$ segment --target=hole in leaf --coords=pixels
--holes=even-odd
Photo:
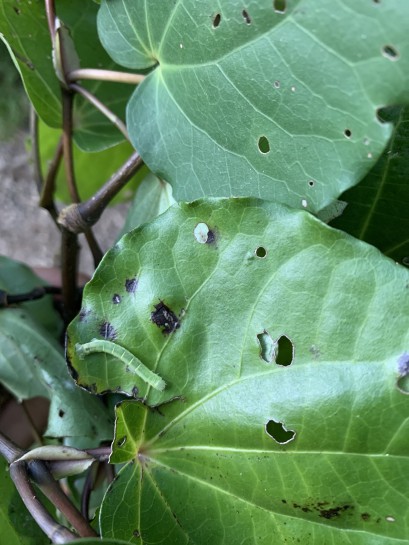
[[[276,364],[283,366],[288,366],[292,364],[294,357],[294,348],[293,344],[287,336],[283,335],[278,339],[277,343],[278,349],[277,348]]]
[[[277,79],[274,83],[274,87],[276,88],[280,88],[280,81],[278,80]]]
[[[279,13],[284,13],[286,10],[286,0],[273,0],[273,2],[274,10]]]
[[[403,265],[408,266],[409,266],[409,256],[407,256],[403,258],[402,261]]]
[[[288,430],[282,423],[273,420],[269,420],[265,427],[266,433],[279,444],[286,444],[293,440],[296,434],[293,430]]]
[[[301,203],[303,208],[307,208],[308,204],[307,200],[306,199],[302,199]]]
[[[247,25],[250,25],[252,21],[251,22],[251,18],[249,14],[246,10],[243,10],[242,13],[242,15]]]
[[[344,134],[346,138],[350,138],[352,135],[352,133],[350,129],[345,129],[344,132]]]
[[[120,447],[124,446],[127,440],[127,436],[123,436],[122,438],[118,439],[117,444],[118,447]]]
[[[61,408],[58,413],[58,416],[61,418],[63,418],[65,414],[65,413]]]
[[[155,324],[162,329],[163,333],[169,334],[180,327],[180,324],[178,319],[174,312],[161,300],[158,304],[154,305],[155,311],[151,313],[151,321]]]
[[[265,258],[267,254],[267,250],[263,247],[259,246],[255,251],[256,256],[260,258]]]
[[[385,45],[382,50],[383,55],[390,60],[395,61],[399,58],[399,54],[398,52],[393,46],[389,45]]]
[[[257,337],[260,347],[260,355],[263,360],[268,363],[272,363],[276,356],[277,343],[274,341],[266,330],[264,330],[263,333],[258,334]]]
[[[220,24],[221,20],[221,15],[222,14],[218,13],[214,16],[213,21],[213,28],[217,28]]]
[[[308,183],[309,186],[312,187],[316,184],[315,183],[314,180],[309,180]]]
[[[215,238],[215,233],[204,223],[200,223],[198,224],[197,224],[194,230],[194,234],[196,241],[200,243],[201,244],[210,244],[214,242],[216,237]]]
[[[270,145],[268,140],[265,136],[261,136],[258,141],[258,147],[261,153],[265,154],[269,153],[270,149]]]

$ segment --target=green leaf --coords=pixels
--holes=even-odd
[[[15,261],[4,256],[0,256],[0,289],[5,290],[8,294],[13,295],[26,293],[36,288],[47,285],[47,282],[40,278],[28,267],[22,263]],[[30,314],[31,318],[35,321],[56,339],[59,339],[63,328],[63,323],[61,318],[54,308],[51,296],[46,296],[40,299],[20,304],[19,308],[23,309]]]
[[[74,144],[74,160],[76,176],[79,191],[82,201],[90,198],[109,178],[130,157],[134,150],[128,142],[123,142],[109,149],[92,153],[84,152]],[[49,127],[40,121],[39,125],[40,153],[43,172],[47,172],[48,166],[53,157],[61,135],[61,131]],[[137,174],[113,200],[110,204],[115,204],[121,201],[130,199],[146,172],[146,168],[140,170]],[[66,179],[65,170],[61,164],[56,181],[56,198],[65,203],[71,202]]]
[[[118,390],[144,398],[145,404],[126,401],[119,407],[112,463],[127,463],[105,497],[100,519],[102,535],[138,543],[140,533],[144,542],[170,545],[240,543],[283,544],[295,538],[304,544],[403,544],[407,536],[409,498],[406,479],[409,469],[407,445],[409,398],[397,388],[397,380],[405,372],[409,349],[409,273],[372,247],[328,227],[304,211],[291,211],[276,204],[249,199],[199,201],[174,206],[154,221],[131,232],[107,253],[84,293],[82,314],[69,326],[67,351],[79,384],[97,391]],[[95,352],[79,359],[74,346],[96,338],[124,347],[167,382],[164,392],[153,391],[115,356]],[[147,405],[159,405],[156,411]]]
[[[112,436],[112,426],[105,407],[95,398],[75,387],[67,371],[61,347],[56,341],[61,332],[61,319],[53,308],[51,298],[47,297],[40,300],[25,303],[17,306],[0,309],[0,380],[18,399],[26,399],[37,396],[42,396],[51,400],[47,434],[54,437],[67,436],[84,436],[91,439],[101,438],[108,439]],[[4,257],[0,256],[0,289],[4,289],[10,294],[24,293],[45,283],[35,275],[25,266]]]
[[[102,0],[98,21],[102,43],[115,61],[127,67],[138,69],[157,66],[138,88],[128,104],[127,123],[131,139],[150,169],[173,185],[175,200],[189,200],[204,196],[250,195],[278,201],[316,212],[337,198],[341,192],[354,185],[369,171],[386,144],[392,130],[391,125],[380,125],[376,115],[377,107],[409,100],[409,43],[407,39],[409,4],[398,0],[384,2],[345,0],[287,0],[274,9],[272,0],[231,1],[225,2],[186,0],[163,3],[134,0]]]
[[[159,215],[166,211],[175,201],[172,196],[172,187],[166,182],[149,173],[139,186],[135,194],[133,202],[130,208],[122,231],[121,236],[133,229],[156,218]]]
[[[0,0],[0,28],[21,76],[30,99],[38,114],[48,126],[61,127],[61,94],[59,81],[55,73],[52,61],[51,42],[46,19],[44,4],[43,0],[22,0],[17,3],[13,0]],[[96,25],[97,6],[94,2],[79,0],[72,0],[56,4],[58,16],[70,31],[82,68],[94,68],[117,69],[117,65],[111,61],[99,43]],[[77,97],[74,119],[74,138],[80,148],[87,151],[96,151],[104,149],[123,141],[123,135],[100,113],[82,97]],[[132,90],[128,85],[94,81],[95,82],[83,82],[83,86],[95,95],[120,118],[125,116],[125,106]]]
[[[395,260],[409,265],[409,187],[408,183],[409,173],[409,108],[393,107],[382,112],[383,121],[393,121],[395,125],[393,136],[387,148],[375,166],[358,186],[345,193],[341,198],[349,203],[341,217],[332,222],[333,226],[346,231],[356,237],[378,247],[385,254]]]
[[[47,545],[49,540],[36,524],[23,503],[9,475],[6,462],[0,457],[0,523],[2,542],[8,545]]]

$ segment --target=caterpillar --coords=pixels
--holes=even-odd
[[[75,348],[78,357],[82,359],[92,353],[102,352],[113,356],[121,361],[143,380],[155,389],[161,391],[165,390],[166,383],[161,377],[153,372],[144,365],[139,359],[126,349],[108,340],[92,339],[90,342],[83,344],[76,343]]]

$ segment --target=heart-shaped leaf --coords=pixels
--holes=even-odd
[[[346,0],[291,0],[276,2],[269,0],[230,0],[226,2],[186,0],[165,3],[140,0],[102,0],[98,22],[101,41],[113,59],[127,67],[138,68],[157,66],[139,87],[128,104],[127,123],[132,141],[151,170],[172,184],[176,200],[188,200],[204,196],[252,195],[287,203],[294,207],[317,211],[338,197],[340,193],[358,182],[371,167],[384,148],[391,133],[391,126],[379,123],[375,112],[381,106],[409,101],[409,42],[407,38],[409,3],[396,0],[385,2]]]
[[[130,400],[119,406],[112,462],[127,463],[105,497],[100,520],[103,535],[133,542],[173,544],[278,543],[299,538],[304,544],[404,544],[409,504],[406,477],[409,467],[407,445],[409,398],[396,381],[409,371],[409,273],[372,247],[326,226],[307,213],[252,199],[200,201],[173,206],[156,220],[125,235],[106,256],[84,292],[83,312],[68,328],[68,355],[78,383],[95,391],[119,390],[143,399],[144,404]],[[162,392],[149,388],[135,369],[141,363],[168,383]],[[108,352],[89,352],[81,360],[79,347],[101,345],[101,339]],[[124,357],[123,349],[134,356],[135,363]]]

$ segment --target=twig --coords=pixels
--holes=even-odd
[[[56,508],[61,511],[73,527],[81,537],[95,537],[97,534],[88,522],[71,502],[68,497],[64,494],[59,485],[54,479],[46,466],[45,462],[38,460],[34,460],[27,463],[30,476]],[[20,464],[18,461],[15,465]]]
[[[78,255],[79,246],[78,245],[77,235],[62,227],[61,232],[61,258],[62,280],[62,287],[64,310],[64,319],[66,323],[69,323],[75,316],[79,310],[80,305],[78,300],[77,289]]]
[[[33,107],[31,108],[30,119],[30,129],[32,141],[32,157],[34,165],[34,171],[35,179],[39,195],[40,195],[40,206],[48,211],[58,228],[60,229],[58,222],[57,224],[58,212],[53,199],[54,189],[54,178],[50,182],[48,174],[46,181],[44,181],[41,164],[41,160],[39,143],[38,124],[38,117]]]
[[[86,69],[79,69],[71,71],[67,75],[67,81],[74,82],[78,80],[88,80],[109,81],[118,83],[139,84],[144,80],[146,76],[141,74],[129,73],[109,70],[84,68]]]
[[[78,192],[75,177],[73,153],[72,145],[73,119],[73,93],[62,88],[63,129],[63,135],[62,139],[63,143],[63,151],[65,170],[68,188],[72,201],[76,203],[80,202],[80,198]]]
[[[72,83],[69,88],[76,92],[82,96],[87,100],[97,109],[113,123],[121,132],[128,141],[130,140],[128,132],[125,125],[119,117],[103,104],[100,100],[87,90],[78,84],[73,83]]]
[[[54,0],[45,0],[45,8],[47,16],[47,20],[51,39],[53,48],[54,49],[55,42],[56,24],[56,14],[55,9]]]
[[[57,523],[51,516],[39,500],[33,487],[30,482],[27,467],[24,462],[17,462],[10,465],[10,475],[23,501],[31,515],[38,525],[53,543],[61,544],[70,542],[79,537],[65,527]]]
[[[53,197],[55,190],[56,178],[60,167],[63,154],[63,148],[62,137],[60,137],[53,157],[50,163],[45,181],[41,192],[40,201],[40,206],[48,210],[49,210],[51,206],[56,209],[53,199]]]
[[[0,432],[0,453],[6,460],[9,464],[11,463],[22,455],[24,451],[15,445],[10,439]]]
[[[74,233],[78,233],[82,232],[90,226],[96,223],[108,204],[142,166],[143,162],[138,153],[134,152],[131,156],[93,196],[85,202],[69,206],[62,211],[58,220],[61,225]]]
[[[4,291],[0,289],[0,308],[6,307],[10,305],[15,304],[36,300],[50,294],[53,295],[57,294],[61,294],[61,288],[53,286],[45,286],[36,288],[27,293],[11,295]]]

